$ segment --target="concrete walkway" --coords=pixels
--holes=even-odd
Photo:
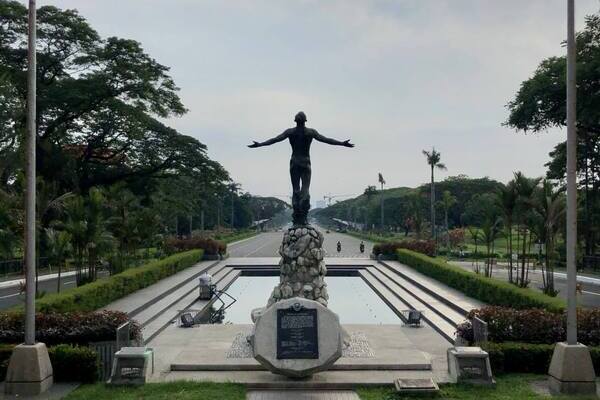
[[[261,391],[255,390],[247,391],[247,399],[250,400],[360,400],[359,396],[353,391],[339,391],[333,390],[321,391],[307,390],[309,391],[301,390],[267,390]]]

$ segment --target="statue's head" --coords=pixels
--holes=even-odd
[[[294,121],[299,124],[304,124],[307,120],[306,116],[304,112],[301,111],[296,114]]]

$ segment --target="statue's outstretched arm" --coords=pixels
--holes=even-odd
[[[332,145],[336,145],[348,147],[354,147],[354,144],[350,143],[350,140],[340,141],[330,138],[324,136],[320,134],[315,130],[313,132],[314,138],[315,140],[328,144]]]
[[[248,146],[248,147],[253,148],[259,147],[266,146],[282,141],[289,137],[287,131],[279,135],[263,142],[259,142],[253,141],[253,144],[249,145]]]

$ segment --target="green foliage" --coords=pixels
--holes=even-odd
[[[401,241],[378,243],[373,246],[373,255],[382,255],[395,256],[397,249],[406,249],[433,257],[435,253],[435,242],[431,240],[405,240]]]
[[[471,311],[468,316],[468,320],[457,328],[458,334],[467,340],[473,336],[471,320],[476,316],[488,323],[488,339],[493,342],[521,342],[551,344],[566,340],[566,314],[552,312],[541,309],[525,309],[519,310],[506,307],[489,306]],[[594,308],[590,309],[579,309],[577,315],[577,326],[579,342],[589,346],[600,346],[600,309]]]
[[[584,29],[577,33],[576,70],[578,84],[577,95],[577,164],[578,184],[584,192],[580,221],[586,221],[580,226],[585,242],[585,255],[592,255],[596,250],[598,239],[598,218],[600,218],[600,187],[598,183],[600,179],[600,152],[598,146],[600,135],[599,109],[600,99],[600,14],[587,15]],[[550,57],[541,62],[531,77],[523,81],[515,97],[508,105],[509,114],[506,125],[519,131],[539,133],[557,127],[564,127],[566,123],[566,109],[565,105],[566,87],[566,56]],[[550,154],[551,160],[548,164],[547,178],[564,180],[566,176],[566,141],[558,144]]]
[[[469,272],[440,260],[408,250],[400,249],[397,253],[399,261],[413,268],[418,271],[464,293],[469,296],[492,305],[499,305],[521,309],[528,308],[542,308],[554,312],[561,312],[565,307],[564,300],[550,297],[530,289],[517,287],[509,283],[491,278],[486,278],[480,275]]]
[[[554,349],[555,344],[536,344],[516,342],[508,342],[500,343],[488,342],[480,346],[489,353],[493,372],[497,374],[513,372],[547,374]],[[592,360],[596,374],[600,376],[600,347],[588,347]]]
[[[129,269],[121,273],[57,294],[50,294],[41,299],[35,304],[40,312],[59,312],[94,311],[122,297],[152,284],[164,278],[191,266],[202,258],[203,250],[193,250],[178,254],[138,267]]]
[[[226,383],[201,382],[181,381],[175,382],[161,383],[150,383],[140,386],[109,386],[104,384],[86,385],[81,386],[73,392],[66,396],[65,400],[78,400],[101,399],[124,400],[136,400],[140,399],[149,400],[163,400],[167,399],[188,400],[206,399],[231,400],[246,400],[246,389],[242,384]]]
[[[414,394],[398,395],[393,387],[371,387],[359,388],[357,391],[362,400],[399,400],[423,398],[432,398],[452,400],[540,400],[549,400],[548,396],[534,392],[531,384],[535,381],[543,381],[547,380],[546,370],[543,375],[519,374],[512,374],[495,376],[497,383],[495,386],[487,386],[463,384],[444,384],[440,385],[440,392],[435,394],[428,395],[424,394]],[[596,397],[584,396],[573,396],[565,397],[570,400],[591,400]]]
[[[49,357],[53,368],[53,377],[55,382],[71,382],[92,383],[97,380],[99,367],[97,355],[95,351],[88,347],[65,344],[56,345],[48,348]],[[11,355],[15,345],[7,344],[0,344],[0,380],[4,380]]]
[[[48,345],[67,344],[73,344],[86,345],[93,342],[114,340],[116,329],[125,322],[131,322],[130,339],[138,339],[141,335],[141,328],[137,322],[130,319],[126,313],[118,311],[111,311],[105,310],[96,312],[36,313],[36,340]],[[0,343],[19,343],[24,336],[24,313],[20,311],[0,312]]]
[[[226,253],[227,247],[225,243],[206,237],[193,237],[191,238],[168,238],[165,242],[165,249],[168,254],[195,249],[202,249],[206,255],[222,255]]]
[[[415,188],[402,187],[386,189],[382,192],[373,187],[357,197],[339,202],[315,212],[315,217],[326,224],[333,217],[365,224],[378,223],[380,216],[380,202],[378,194],[383,192],[384,200],[384,209],[386,225],[397,227],[415,232],[422,230],[425,218],[429,213],[430,184],[425,184]],[[442,198],[443,192],[447,191],[456,198],[456,204],[448,208],[448,223],[450,228],[463,225],[462,216],[466,210],[466,205],[474,194],[493,193],[497,188],[502,187],[502,183],[486,178],[470,178],[463,175],[447,177],[444,181],[435,182],[436,198]]]
[[[72,382],[91,383],[96,381],[98,377],[99,364],[96,352],[89,347],[81,346],[75,346],[67,344],[62,344],[48,348],[51,363],[53,368],[53,376],[55,381],[60,382]]]

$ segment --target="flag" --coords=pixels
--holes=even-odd
[[[381,173],[379,173],[379,179],[378,177],[379,183],[384,184],[386,183]]]

